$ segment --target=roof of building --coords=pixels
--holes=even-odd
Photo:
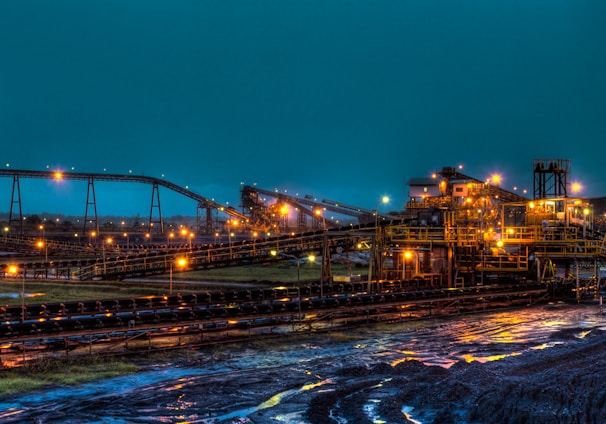
[[[410,186],[437,186],[439,183],[436,179],[432,178],[411,178],[408,182],[409,187]]]

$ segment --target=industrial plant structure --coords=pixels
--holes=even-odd
[[[602,261],[606,256],[603,234],[597,226],[598,220],[591,204],[586,200],[576,197],[569,180],[570,162],[564,159],[536,159],[533,164],[534,180],[532,197],[502,188],[497,179],[481,180],[463,174],[459,168],[445,167],[429,178],[413,178],[408,182],[409,199],[402,212],[386,214],[326,199],[319,200],[310,196],[293,196],[252,186],[241,186],[241,210],[225,207],[165,181],[143,177],[66,173],[60,177],[88,180],[87,211],[97,209],[94,200],[94,180],[146,183],[152,184],[152,203],[150,209],[150,230],[155,212],[160,212],[159,187],[165,187],[192,198],[209,211],[195,237],[190,237],[187,252],[180,252],[164,234],[160,244],[152,236],[144,247],[146,257],[142,263],[135,246],[123,246],[120,237],[114,237],[112,245],[105,243],[99,231],[96,243],[76,250],[94,255],[92,260],[80,260],[55,273],[83,279],[96,277],[119,278],[167,269],[175,255],[186,253],[190,269],[307,256],[311,250],[323,261],[322,281],[332,281],[329,264],[335,255],[345,255],[362,250],[368,253],[367,281],[416,280],[433,287],[457,287],[526,280],[574,285],[579,295],[583,290],[598,295]],[[6,171],[1,175],[14,177],[11,202],[20,205],[19,177],[58,178],[52,173],[25,171]],[[12,232],[4,234],[4,241],[16,250],[19,244],[32,245],[36,240],[14,237]],[[77,247],[46,244],[45,253]],[[215,244],[201,237],[208,230],[215,231]],[[329,217],[329,213],[352,218],[349,224]],[[227,219],[221,222],[207,218],[220,213],[227,214]],[[216,243],[218,235],[228,230],[229,237],[221,243]],[[296,220],[287,219],[285,211],[297,214]],[[103,267],[97,264],[102,253]],[[155,228],[162,232],[161,220]],[[30,268],[49,266],[40,263]]]
[[[378,279],[409,278],[413,277],[430,281],[434,284],[451,287],[509,281],[531,280],[574,284],[580,294],[584,288],[597,295],[596,285],[599,281],[602,262],[606,256],[603,233],[596,227],[592,205],[580,198],[570,196],[569,161],[561,159],[541,159],[534,161],[534,195],[532,199],[500,188],[496,180],[481,181],[462,174],[456,168],[445,168],[428,179],[413,179],[409,182],[410,200],[407,204],[401,222],[378,228],[375,259]]]

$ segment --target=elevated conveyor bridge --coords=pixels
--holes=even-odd
[[[313,254],[322,259],[322,267],[327,270],[330,266],[330,256],[335,253],[347,254],[361,248],[366,251],[375,227],[345,227],[340,229],[335,229],[249,240],[234,241],[226,244],[194,244],[189,248],[177,248],[167,244],[148,245],[149,249],[144,251],[128,250],[123,246],[115,244],[105,248],[99,246],[56,243],[64,249],[62,258],[43,263],[38,257],[22,257],[17,260],[13,258],[5,260],[1,269],[5,277],[10,277],[9,266],[17,266],[19,274],[28,278],[49,277],[60,279],[85,280],[95,279],[118,280],[155,274],[165,274],[172,270],[178,272],[286,260],[295,260]],[[33,239],[12,237],[4,241],[19,241],[24,246],[33,251]]]
[[[97,204],[94,185],[96,181],[146,184],[152,186],[152,191],[149,220],[150,228],[153,223],[158,223],[157,227],[163,234],[164,226],[161,209],[159,188],[163,187],[184,196],[197,202],[198,209],[207,212],[204,222],[198,224],[208,230],[213,227],[212,216],[212,211],[221,212],[236,219],[247,220],[246,216],[233,208],[223,205],[180,186],[163,179],[138,175],[134,175],[99,173],[90,173],[1,169],[0,176],[13,179],[9,217],[9,226],[18,227],[23,235],[23,214],[21,204],[21,196],[20,179],[24,178],[58,180],[77,180],[88,181],[83,232],[86,233],[86,224],[92,222],[94,230],[98,233],[99,227],[97,212]]]
[[[309,195],[301,196],[294,196],[274,190],[267,190],[252,186],[243,186],[241,190],[241,201],[243,209],[250,217],[250,221],[255,226],[267,230],[279,224],[279,218],[281,211],[281,206],[288,205],[294,207],[298,214],[297,219],[297,230],[301,232],[310,227],[305,223],[309,217],[312,221],[311,229],[336,228],[342,226],[337,221],[325,216],[326,211],[342,216],[355,218],[358,224],[366,224],[375,222],[375,218],[379,221],[392,220],[393,216],[378,214],[378,211],[363,208],[327,199],[319,200]],[[268,205],[267,198],[275,199],[275,203]]]

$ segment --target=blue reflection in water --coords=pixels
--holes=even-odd
[[[6,402],[0,402],[0,411],[14,411],[20,408],[34,408],[41,404],[69,399],[90,399],[106,395],[118,395],[144,386],[157,384],[170,379],[189,377],[217,372],[217,368],[176,368],[168,365],[153,370],[115,378],[83,384],[78,386],[65,386],[40,392],[34,392],[22,397]],[[0,412],[0,419],[6,417],[6,412]]]

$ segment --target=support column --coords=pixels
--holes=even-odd
[[[372,248],[369,257],[369,266],[368,270],[367,287],[367,291],[369,294],[372,290],[373,270],[373,263],[375,259],[376,244],[376,240],[377,238],[375,233],[371,237]]]
[[[11,201],[9,216],[9,228],[11,228],[13,223],[16,219],[13,218],[13,207],[16,203],[18,206],[19,216],[18,220],[19,220],[20,235],[23,236],[24,234],[24,227],[22,211],[21,202],[20,185],[19,178],[16,174],[13,178]],[[15,189],[17,192],[17,200],[15,200]]]
[[[332,283],[332,278],[330,258],[330,249],[329,240],[325,231],[324,236],[323,248],[322,271],[322,277],[321,282],[322,284],[327,283],[329,284]]]
[[[449,244],[447,248],[447,284],[448,288],[452,288],[456,286],[456,281],[454,281],[453,274],[453,248],[452,244]]]
[[[83,236],[86,235],[87,225],[89,218],[89,207],[93,207],[94,218],[90,220],[93,222],[93,231],[95,231],[98,237],[99,233],[99,227],[97,211],[96,203],[96,199],[94,185],[94,178],[89,176],[87,191],[85,212],[83,228]]]
[[[217,226],[214,225],[213,214],[213,210],[216,210],[209,204],[203,202],[199,202],[197,208],[197,227],[196,231],[199,233],[208,234],[212,234]],[[218,211],[216,220],[218,221]]]
[[[159,188],[157,183],[154,183],[152,189],[152,194],[150,210],[149,225],[150,236],[151,234],[155,223],[159,224],[159,230],[161,234],[164,234],[164,229],[162,216],[160,202]],[[154,209],[157,209],[158,213],[158,221],[153,222]]]

